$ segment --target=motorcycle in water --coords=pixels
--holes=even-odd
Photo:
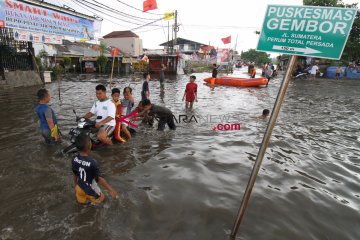
[[[96,133],[97,131],[95,127],[96,122],[89,119],[82,118],[78,117],[75,110],[73,110],[74,113],[76,117],[77,127],[75,128],[71,128],[69,132],[71,144],[63,150],[63,153],[67,154],[68,153],[72,153],[77,152],[77,149],[75,143],[76,137],[80,135],[81,134],[85,134],[90,136],[92,144],[92,149],[105,145],[103,143],[99,141],[96,137]]]
[[[308,67],[302,70],[300,69],[296,69],[298,70],[293,74],[293,78],[294,80],[301,79],[308,79],[310,75],[310,73],[311,67]]]
[[[295,80],[300,79],[308,79],[309,75],[309,73],[307,72],[297,72],[293,75],[293,79]]]
[[[271,77],[273,78],[278,76],[277,70],[273,70]]]

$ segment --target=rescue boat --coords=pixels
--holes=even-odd
[[[243,78],[228,76],[221,76],[217,78],[205,78],[204,81],[210,84],[214,84],[230,86],[252,87],[256,87],[264,85],[267,85],[268,81],[268,79],[263,77],[257,78]]]

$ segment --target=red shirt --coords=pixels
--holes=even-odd
[[[186,91],[186,101],[194,101],[195,99],[195,94],[197,91],[197,84],[195,83],[189,82],[191,83],[187,83],[185,93]]]

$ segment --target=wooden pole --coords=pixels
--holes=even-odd
[[[112,65],[111,73],[110,80],[110,89],[111,87],[113,75],[114,66],[115,56],[113,56]]]
[[[235,239],[237,233],[240,225],[245,213],[246,208],[247,208],[251,193],[255,183],[260,167],[268,145],[269,144],[271,135],[281,108],[282,103],[283,103],[290,79],[291,79],[293,70],[296,65],[297,56],[291,56],[289,67],[285,75],[279,90],[278,95],[271,114],[268,125],[261,144],[252,172],[241,203],[238,214],[231,233],[231,239]]]

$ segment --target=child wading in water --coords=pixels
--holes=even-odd
[[[268,115],[269,117],[270,111],[268,109],[264,109],[261,116],[258,117],[261,119],[267,119]]]
[[[196,76],[192,75],[191,77],[190,75],[190,81],[191,82],[187,83],[186,88],[183,97],[183,102],[186,96],[186,108],[188,108],[190,102],[190,108],[194,107],[193,106],[193,102],[196,101],[197,103],[197,84],[193,82],[195,82]]]
[[[112,91],[112,101],[115,105],[116,109],[116,113],[115,117],[116,123],[114,132],[114,136],[117,141],[122,142],[126,142],[126,139],[122,138],[121,136],[122,124],[120,120],[122,115],[122,104],[120,100],[120,90],[117,88],[113,88]]]
[[[101,175],[99,170],[97,161],[91,157],[89,155],[91,148],[91,141],[89,136],[84,134],[80,134],[76,139],[75,143],[79,153],[73,158],[72,163],[72,170],[74,174],[74,178],[75,190],[76,198],[79,203],[83,204],[91,202],[94,203],[100,203],[104,201],[105,195],[101,191],[97,183],[98,183],[108,190],[110,194],[113,198],[117,198],[118,196],[117,192],[113,189]]]
[[[51,97],[49,92],[45,89],[40,89],[37,93],[39,103],[35,110],[39,118],[40,122],[39,130],[44,139],[47,144],[51,144],[60,140],[60,137],[57,123],[57,119],[55,114],[53,110],[47,105],[50,101]]]

